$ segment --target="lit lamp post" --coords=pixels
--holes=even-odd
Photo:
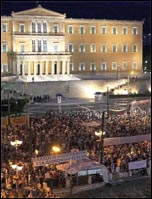
[[[98,132],[95,132],[95,135],[100,137],[100,147],[99,162],[101,164],[103,164],[103,158],[104,152],[103,154],[104,150],[104,143],[103,136],[105,135],[104,128],[104,114],[105,114],[103,110],[102,119],[102,130]]]
[[[22,165],[13,164],[11,165],[12,169],[14,169],[16,173],[15,179],[16,181],[16,189],[17,187],[17,180],[19,176],[18,175],[18,171],[20,171],[24,168],[23,167]]]
[[[16,150],[18,146],[22,144],[23,141],[15,140],[16,141],[11,141],[10,143],[11,145],[16,147]]]
[[[52,150],[54,153],[59,153],[61,150],[62,149],[58,146],[54,146],[53,145]]]

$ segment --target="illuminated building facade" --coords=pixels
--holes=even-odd
[[[142,37],[143,21],[135,21],[95,19],[78,19],[66,18],[66,15],[48,10],[39,5],[39,6],[33,9],[17,12],[12,12],[11,16],[1,16],[1,73],[10,72],[16,75],[26,76],[37,75],[44,76],[42,75],[77,74],[90,74],[115,73],[119,71],[119,73],[127,73],[131,71],[142,72]]]

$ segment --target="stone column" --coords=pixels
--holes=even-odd
[[[34,77],[36,74],[36,61],[34,61]]]
[[[62,75],[66,74],[65,73],[65,61],[62,61]]]
[[[13,74],[15,74],[15,70],[16,72],[15,67],[15,61],[13,59],[13,72],[12,70]]]
[[[56,62],[52,61],[51,66],[51,75],[54,75],[54,63]]]
[[[20,73],[20,61],[17,60],[17,65],[16,74],[19,75]]]
[[[46,61],[45,64],[45,75],[48,75],[48,61]]]
[[[88,184],[92,184],[92,176],[89,175],[88,178]]]
[[[70,61],[67,61],[67,74],[70,74]]]
[[[60,74],[60,61],[57,61],[57,74]]]
[[[30,61],[28,61],[28,76],[31,75],[30,66]]]
[[[26,75],[25,74],[25,62],[23,60],[22,69],[22,76]]]
[[[40,75],[42,75],[42,61],[40,61]]]

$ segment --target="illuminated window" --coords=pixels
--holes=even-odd
[[[21,44],[20,47],[20,52],[25,52],[25,44]]]
[[[70,71],[74,71],[74,63],[70,63]]]
[[[24,33],[25,31],[25,25],[24,24],[20,24],[20,32]]]
[[[8,72],[8,65],[6,64],[2,64],[2,72]]]
[[[138,28],[137,27],[133,27],[132,29],[132,33],[133,35],[137,35],[138,33]]]
[[[35,22],[32,22],[32,33],[35,33],[36,31],[36,26]]]
[[[41,44],[41,40],[38,40],[38,52],[41,52],[42,50],[42,49],[41,46],[42,48]]]
[[[117,62],[112,62],[112,70],[117,70]]]
[[[90,52],[96,52],[96,45],[95,44],[91,44],[90,47]]]
[[[101,52],[105,53],[106,51],[107,53],[107,48],[106,44],[102,44],[101,47]]]
[[[102,62],[101,65],[101,70],[106,70],[107,69],[106,62]]]
[[[107,33],[106,26],[101,26],[101,34],[103,34],[103,35]]]
[[[8,50],[8,44],[6,43],[2,43],[2,52],[6,53]]]
[[[69,43],[68,46],[68,52],[74,52],[74,45],[71,43]]]
[[[47,23],[45,22],[43,22],[43,32],[46,33],[47,33]]]
[[[112,52],[117,52],[117,44],[113,44],[112,47]]]
[[[47,41],[45,40],[43,40],[43,52],[47,52]]]
[[[85,64],[84,63],[80,63],[79,66],[79,71],[85,71]]]
[[[2,23],[2,32],[7,32],[7,23]]]
[[[35,40],[32,40],[32,52],[35,52],[36,51]]]
[[[85,52],[85,45],[81,43],[79,46],[79,52]]]
[[[38,31],[38,33],[41,33],[41,23],[39,21],[37,25]]]
[[[79,32],[80,34],[84,34],[85,32],[85,27],[84,26],[80,26]]]
[[[59,32],[59,28],[58,25],[54,25],[53,27],[53,31],[54,33],[58,33]]]
[[[127,27],[123,27],[122,32],[122,34],[127,35],[128,31],[128,28]]]
[[[96,69],[96,64],[93,62],[91,62],[90,65],[90,71],[95,71]]]
[[[132,47],[132,52],[137,52],[137,44],[133,44]]]
[[[122,52],[127,52],[128,51],[127,44],[123,44],[122,48]]]
[[[137,68],[137,63],[136,62],[132,62],[132,69],[136,70]]]
[[[112,27],[112,34],[117,35],[115,34],[119,34],[118,33],[117,27]]]
[[[68,32],[69,34],[73,34],[74,32],[74,27],[71,25],[69,25],[68,28]]]
[[[91,34],[95,34],[96,32],[96,27],[95,26],[91,26],[90,28],[90,32]]]
[[[126,70],[127,68],[127,62],[123,62],[122,65],[122,70]]]

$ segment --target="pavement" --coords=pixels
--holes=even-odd
[[[107,184],[103,182],[101,183],[96,183],[89,185],[85,185],[77,186],[73,187],[72,192],[73,195],[74,194],[85,191],[90,190],[96,189],[102,187],[106,185]],[[113,187],[114,186],[127,181],[132,181],[149,178],[151,177],[149,175],[145,175],[143,176],[135,176],[127,177],[115,180],[108,183],[110,186],[110,183]],[[70,188],[55,188],[57,189],[53,189],[53,193],[58,196],[61,197],[65,197],[72,194],[70,192],[71,191]]]

